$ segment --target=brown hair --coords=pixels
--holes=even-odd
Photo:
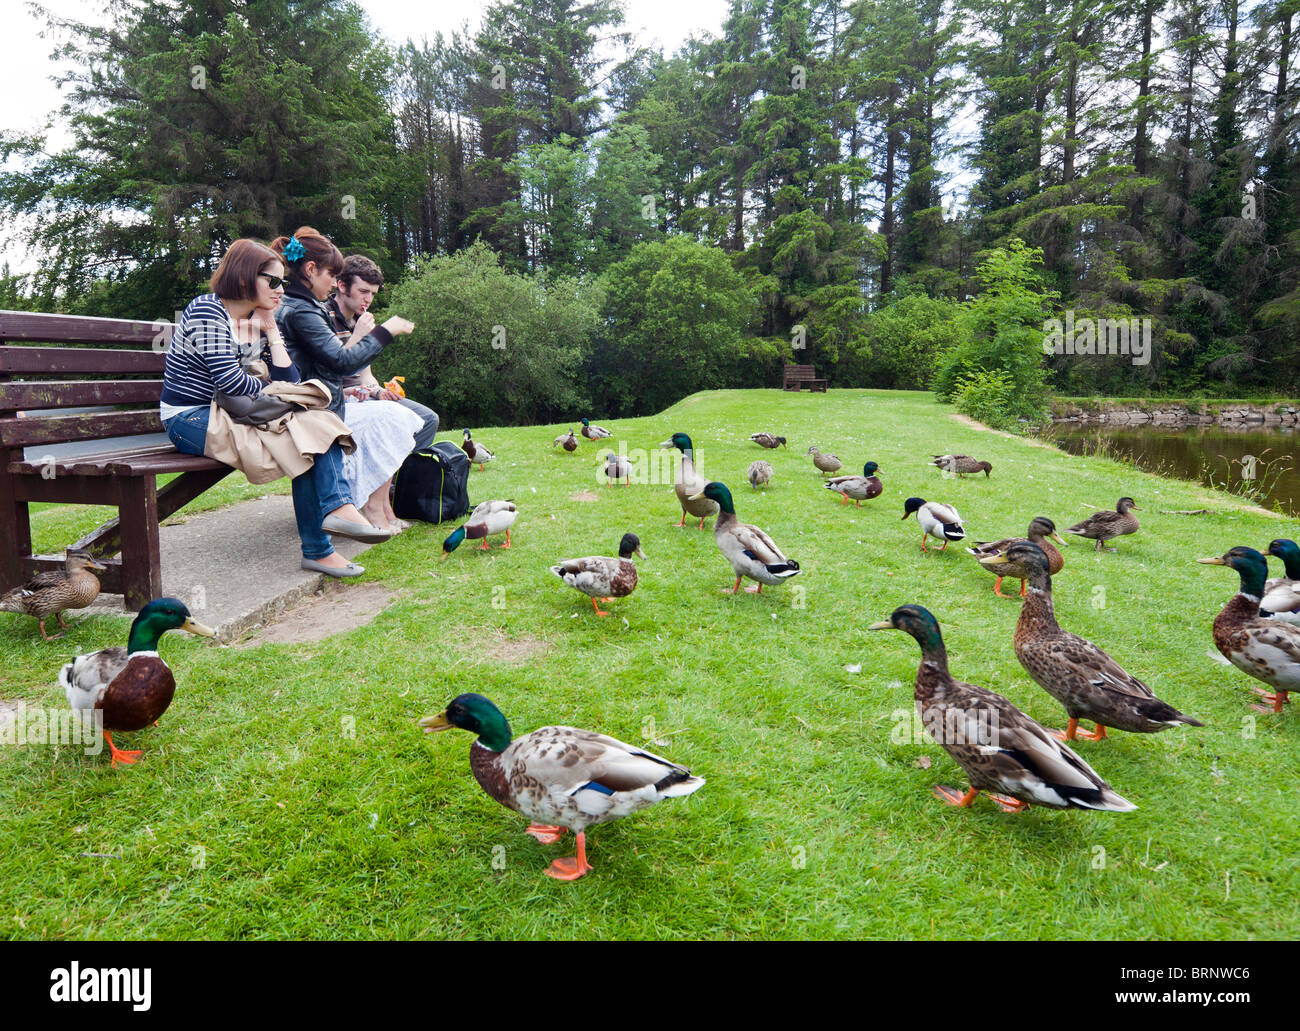
[[[209,284],[210,291],[225,300],[243,301],[255,298],[257,294],[257,276],[270,262],[282,262],[282,257],[257,240],[244,238],[234,241],[226,251]]]
[[[377,287],[381,287],[384,281],[382,270],[374,261],[364,255],[350,255],[344,261],[342,271],[337,277],[347,288],[351,288],[355,279],[359,279]]]
[[[343,269],[344,263],[342,254],[330,240],[312,227],[306,226],[299,228],[293,235],[303,247],[304,255],[295,262],[288,262],[283,256],[291,238],[285,236],[277,237],[269,247],[284,261],[292,277],[300,282],[303,281],[302,269],[309,262],[315,262],[318,268],[326,270],[336,277]]]

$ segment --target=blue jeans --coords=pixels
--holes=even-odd
[[[423,405],[408,398],[399,398],[397,402],[412,411],[424,420],[424,424],[415,436],[414,451],[426,450],[431,447],[435,439],[439,426],[439,417],[436,412]]]
[[[292,479],[292,493],[296,521],[304,558],[318,560],[334,552],[329,536],[321,530],[321,523],[330,512],[352,502],[343,470],[342,451],[336,442],[324,453],[317,456],[311,470]],[[209,411],[208,405],[188,409],[164,423],[164,429],[176,449],[185,454],[204,455]]]

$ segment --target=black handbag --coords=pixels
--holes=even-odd
[[[398,518],[436,523],[458,519],[470,510],[467,487],[470,463],[467,455],[454,443],[444,441],[433,444],[431,448],[411,453],[395,475],[392,506]]]
[[[243,425],[262,426],[291,413],[305,410],[304,406],[264,393],[253,395],[233,395],[218,391],[214,395],[214,402],[231,416],[232,421]]]

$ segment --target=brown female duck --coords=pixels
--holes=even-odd
[[[1139,509],[1131,497],[1122,497],[1117,503],[1115,510],[1101,510],[1080,523],[1068,528],[1065,532],[1096,541],[1095,550],[1116,550],[1112,548],[1103,548],[1105,542],[1123,535],[1134,534],[1139,528],[1139,521],[1131,512]]]
[[[1034,518],[1029,525],[1026,538],[1012,538],[991,542],[976,542],[976,546],[965,550],[979,559],[982,566],[997,576],[993,592],[1001,597],[1012,597],[1002,594],[1000,587],[1003,577],[1019,575],[1012,566],[1004,562],[986,562],[985,559],[1000,555],[1013,545],[1020,543],[1032,543],[1040,547],[1049,559],[1050,575],[1055,575],[1063,569],[1064,562],[1062,554],[1047,538],[1051,537],[1065,547],[1067,543],[1057,534],[1054,522],[1049,517],[1041,516]],[[1020,596],[1024,597],[1026,593],[1026,581],[1021,579]]]
[[[48,641],[60,638],[62,633],[51,637],[46,633],[45,620],[56,614],[60,628],[69,629],[63,618],[63,612],[69,609],[80,609],[89,606],[100,593],[100,582],[95,572],[105,572],[105,567],[83,550],[69,550],[65,557],[65,569],[41,573],[0,597],[0,609],[30,615],[37,618],[42,638]]]

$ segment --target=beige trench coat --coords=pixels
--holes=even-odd
[[[330,391],[320,380],[312,379],[302,383],[273,382],[265,388],[265,393],[306,406],[308,410],[284,415],[263,426],[252,426],[236,423],[226,411],[213,402],[210,407],[205,449],[206,456],[234,467],[244,473],[251,484],[262,484],[286,477],[294,478],[311,469],[316,455],[324,453],[337,441],[346,453],[353,453],[356,445],[346,424],[336,415],[326,409],[331,399]]]

